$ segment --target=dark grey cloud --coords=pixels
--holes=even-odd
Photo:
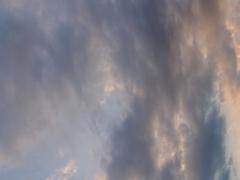
[[[151,156],[151,152],[150,148],[152,143],[150,137],[148,121],[146,121],[148,113],[146,113],[148,107],[143,106],[141,101],[136,101],[133,106],[133,110],[134,114],[130,114],[128,118],[123,125],[123,127],[115,131],[112,140],[114,148],[112,155],[113,161],[109,167],[108,172],[109,170],[109,179],[128,179],[130,174],[137,174],[143,178],[151,178],[151,177],[155,170],[153,163],[152,164],[153,160]]]
[[[109,175],[109,179],[130,179],[136,176],[141,179],[182,179],[186,178],[195,179],[213,179],[218,172],[223,170],[217,166],[221,163],[224,168],[225,162],[223,146],[224,141],[223,136],[224,132],[224,128],[218,128],[223,122],[218,113],[217,109],[212,118],[208,120],[207,115],[212,107],[217,108],[210,100],[214,95],[214,89],[215,68],[214,59],[207,68],[201,59],[204,59],[200,47],[196,44],[200,37],[194,37],[193,44],[191,47],[186,47],[185,43],[186,39],[181,39],[182,34],[181,30],[182,22],[194,28],[200,26],[198,31],[206,33],[206,37],[214,36],[222,22],[220,16],[221,14],[219,1],[207,2],[209,1],[185,1],[184,8],[180,6],[182,2],[168,1],[131,1],[121,1],[116,3],[121,21],[117,31],[113,28],[112,32],[117,38],[116,62],[123,72],[122,77],[130,88],[136,86],[143,90],[143,97],[136,97],[136,102],[132,106],[133,111],[120,129],[113,133],[112,144],[112,160],[107,170]],[[179,136],[175,129],[174,115],[180,107],[181,102],[184,110],[188,117],[187,126],[192,134],[189,141],[186,146],[186,172],[180,172],[180,156],[178,153],[174,158],[169,160],[160,170],[156,168],[156,158],[152,151],[153,144],[152,139],[152,130],[151,125],[153,122],[152,115],[157,112],[160,124],[167,129],[164,134],[172,143],[177,144],[176,148],[180,145]],[[181,46],[187,49],[188,62],[179,54]],[[184,66],[188,66],[186,73],[181,70]],[[218,154],[221,160],[216,163],[216,154]],[[137,49],[137,46],[143,46],[143,51]],[[215,57],[214,51],[208,58]],[[176,20],[176,18],[180,19],[180,24]],[[212,41],[217,41],[214,37]],[[218,148],[221,152],[216,152]],[[213,27],[204,27],[210,25]],[[198,36],[197,32],[194,36]],[[193,12],[197,10],[200,12]]]

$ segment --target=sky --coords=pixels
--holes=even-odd
[[[0,180],[240,180],[240,175],[240,62],[240,0],[0,0]]]

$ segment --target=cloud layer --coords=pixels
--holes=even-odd
[[[28,172],[33,179],[50,178],[112,180],[160,180],[223,180],[240,178],[238,171],[240,167],[238,133],[239,102],[239,54],[237,9],[239,4],[238,0],[137,0],[67,0],[27,0],[15,1],[1,0],[0,5],[1,9],[0,18],[0,100],[0,167],[3,171],[1,176],[14,179],[12,174],[21,174],[22,180]],[[39,169],[39,178],[30,173],[31,166],[38,164]],[[52,161],[46,168],[41,165]],[[55,171],[61,166],[65,168]],[[65,173],[66,168],[69,172]]]

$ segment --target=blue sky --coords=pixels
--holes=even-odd
[[[206,180],[238,180],[240,176],[238,169],[240,168],[239,140],[240,94],[239,76],[240,64],[239,18],[240,0],[67,0],[0,0],[0,7],[0,179],[13,180],[24,180],[28,179],[45,180]]]

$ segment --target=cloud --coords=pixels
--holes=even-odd
[[[20,3],[16,1],[1,1],[0,26],[0,35],[3,39],[0,43],[0,52],[1,56],[0,65],[0,80],[1,84],[0,91],[0,119],[1,124],[0,133],[0,168],[21,168],[29,157],[42,151],[42,146],[47,146],[47,152],[42,152],[42,156],[62,148],[66,157],[75,156],[88,162],[81,171],[89,171],[87,177],[91,177],[95,168],[98,164],[99,157],[93,158],[90,152],[97,151],[97,157],[102,150],[111,127],[121,123],[122,117],[127,112],[130,99],[124,88],[122,81],[114,74],[119,72],[112,61],[112,49],[106,37],[101,34],[91,19],[88,9],[87,1],[50,1],[26,1]],[[78,9],[84,7],[82,12]]]
[[[68,162],[64,167],[64,168],[57,170],[54,174],[49,177],[46,178],[46,180],[68,180],[72,179],[75,175],[77,173],[78,169],[76,161],[72,160]]]
[[[115,42],[119,43],[116,55],[116,62],[123,72],[122,77],[130,91],[133,85],[142,91],[141,97],[136,95],[131,107],[132,111],[125,120],[122,126],[112,134],[112,145],[111,160],[107,169],[109,179],[209,179],[215,178],[220,171],[227,178],[229,173],[227,168],[224,147],[224,121],[218,105],[214,100],[216,74],[215,50],[219,48],[218,39],[222,31],[218,29],[224,25],[220,1],[209,2],[205,1],[185,1],[185,5],[190,9],[181,9],[180,2],[152,1],[141,1],[137,3],[121,1],[118,6],[118,12],[124,12],[122,25],[118,30],[118,34],[112,29],[112,33],[117,36],[121,31],[122,37]],[[221,157],[218,163],[215,154]],[[175,118],[181,113],[183,118]],[[157,134],[156,138],[153,132]]]
[[[227,160],[232,158],[235,168],[239,166],[237,137],[239,133],[237,120],[239,108],[238,93],[239,89],[237,63],[238,50],[236,38],[237,34],[235,26],[230,26],[226,20],[224,7],[227,2],[218,0],[181,0],[141,0],[135,1],[124,0],[118,1],[106,0],[102,1],[92,0],[46,1],[13,1],[1,0],[0,35],[2,40],[0,44],[0,111],[0,167],[11,167],[25,159],[37,145],[46,144],[57,149],[62,146],[64,158],[69,154],[87,162],[84,167],[79,168],[79,174],[89,179],[93,178],[92,174],[100,168],[102,173],[96,175],[96,179],[120,180],[137,179],[157,179],[172,180],[177,179],[212,180],[231,179],[232,170]],[[65,167],[56,171],[49,179],[70,178],[77,173],[77,161],[70,161]],[[103,166],[98,161],[102,155],[106,161]],[[230,45],[233,40],[234,48]]]

